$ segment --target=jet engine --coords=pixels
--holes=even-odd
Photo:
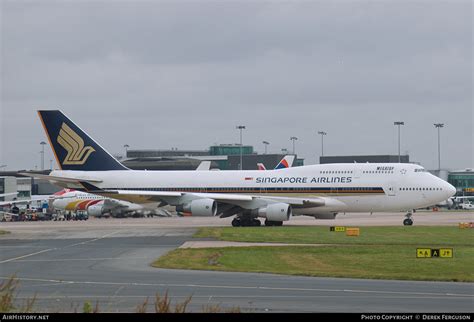
[[[87,212],[89,216],[89,217],[93,216],[95,217],[99,217],[103,215],[102,209],[103,211],[103,205],[92,205],[87,208]]]
[[[277,221],[279,222],[284,221],[288,221],[292,215],[292,209],[290,205],[285,203],[276,203],[274,204],[270,204],[268,205],[264,208],[260,208],[258,211],[258,216],[266,218],[269,221]]]
[[[181,212],[190,212],[194,216],[215,216],[217,212],[217,202],[212,199],[197,199],[192,201],[189,203],[184,205],[180,205],[176,206],[176,211]]]

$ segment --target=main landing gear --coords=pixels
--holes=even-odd
[[[232,226],[235,227],[256,227],[261,226],[261,222],[260,220],[255,218],[235,217],[232,221]],[[265,226],[282,226],[284,222],[280,221],[273,221],[265,220]]]
[[[281,226],[283,225],[283,221],[273,221],[265,220],[265,226]]]
[[[406,217],[403,222],[403,225],[408,226],[409,226],[413,225],[412,214],[413,213],[409,212],[404,216]]]
[[[232,226],[235,227],[256,227],[261,226],[261,224],[260,220],[252,218],[241,218],[237,217],[232,220]]]

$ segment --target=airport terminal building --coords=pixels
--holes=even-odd
[[[399,163],[399,155],[355,155],[351,156],[320,156],[320,164],[337,163]],[[410,163],[409,155],[400,155],[400,163]]]
[[[464,170],[458,170],[449,172],[447,181],[454,186],[457,190],[457,195],[474,196],[474,173],[473,169],[469,168]]]
[[[259,154],[254,151],[254,147],[249,145],[229,144],[213,145],[207,150],[180,150],[176,149],[168,150],[156,150],[150,149],[142,150],[127,150],[126,158],[120,161],[126,166],[132,169],[141,170],[195,170],[202,161],[211,161],[211,169],[228,170],[238,170],[240,167],[240,155],[242,149],[242,169],[247,170],[258,170],[257,163],[263,163],[267,169],[273,169],[284,156],[289,154]],[[296,157],[292,166],[300,166],[304,164],[304,160]]]
[[[9,195],[0,197],[0,201],[9,201],[17,199],[19,200],[23,199],[27,199],[31,198],[32,192],[32,178],[22,177],[23,178],[12,176],[0,176],[0,194],[9,194],[18,193],[15,195]]]

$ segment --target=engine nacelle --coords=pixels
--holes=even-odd
[[[332,220],[334,220],[337,214],[338,213],[322,213],[318,214],[312,215],[315,219]]]
[[[184,205],[180,205],[176,206],[176,211],[181,212],[190,212],[194,216],[215,216],[217,212],[217,202],[212,199],[197,199],[192,201],[189,203]]]
[[[261,217],[265,218],[269,221],[287,221],[291,218],[292,214],[292,209],[290,205],[285,203],[277,203],[273,204],[270,204],[263,208],[258,209],[258,216]]]
[[[103,205],[92,205],[87,208],[87,213],[89,216],[89,217],[93,216],[95,217],[99,217],[103,215]]]

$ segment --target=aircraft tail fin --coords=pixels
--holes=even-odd
[[[292,167],[295,157],[295,155],[286,155],[278,164],[275,168],[275,170],[280,169]]]
[[[39,110],[38,114],[41,120],[50,144],[52,148],[58,164],[62,170],[96,171],[113,170],[129,170],[97,143],[88,135],[64,114],[58,110]]]
[[[266,170],[266,168],[264,164],[262,163],[257,163],[258,170]]]

